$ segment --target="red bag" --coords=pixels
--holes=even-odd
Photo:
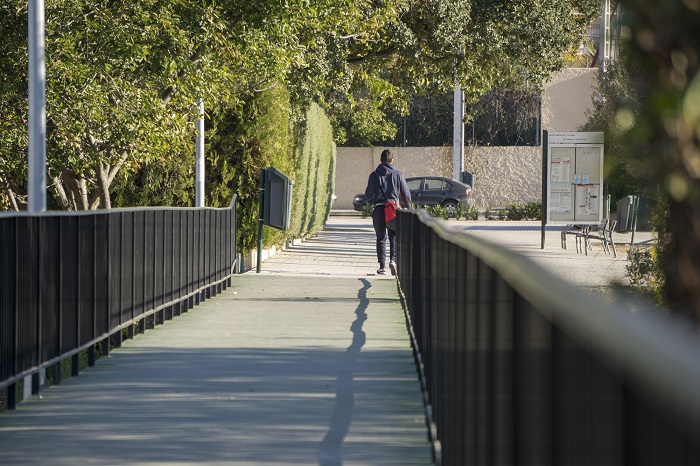
[[[386,201],[384,208],[384,214],[385,222],[388,228],[395,231],[396,225],[396,201]]]

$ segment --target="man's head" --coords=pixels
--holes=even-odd
[[[392,163],[393,161],[393,156],[390,150],[389,149],[385,149],[381,154],[381,162],[384,163]]]

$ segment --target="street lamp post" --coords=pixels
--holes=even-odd
[[[28,60],[29,96],[28,131],[29,136],[28,159],[28,211],[35,213],[46,211],[46,103],[45,46],[45,25],[44,0],[29,0],[28,11]]]
[[[464,165],[464,125],[463,121],[464,117],[464,95],[459,84],[456,84],[454,91],[454,108],[453,131],[453,178],[461,181],[462,173]]]
[[[197,134],[196,139],[196,157],[195,190],[195,207],[204,207],[204,183],[205,171],[204,148],[204,106],[203,101],[200,97],[197,101],[199,114],[196,124],[196,130]]]

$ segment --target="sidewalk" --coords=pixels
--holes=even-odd
[[[573,238],[569,238],[567,249],[561,247],[561,232],[563,226],[547,225],[545,236],[545,248],[541,249],[541,221],[497,221],[493,220],[465,221],[448,220],[444,223],[453,230],[476,236],[528,257],[541,266],[553,272],[562,279],[595,292],[603,288],[629,283],[626,268],[629,263],[627,256],[628,247],[631,240],[631,233],[614,233],[613,237],[616,243],[617,257],[604,253],[601,243],[593,243],[593,249],[588,255],[577,253]],[[331,216],[326,226],[327,232],[343,232],[357,237],[360,233],[369,235],[374,240],[371,219],[348,214],[340,216]],[[652,239],[651,232],[636,232],[634,237],[635,245]],[[280,268],[282,260],[273,258],[272,262],[264,264],[274,269]],[[367,273],[371,273],[376,265],[376,260],[366,266]]]

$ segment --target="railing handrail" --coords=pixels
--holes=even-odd
[[[117,213],[124,213],[142,211],[187,211],[210,210],[226,210],[231,209],[232,205],[224,207],[176,207],[150,206],[123,208],[69,211],[63,210],[49,210],[42,212],[14,211],[0,211],[0,218],[5,217],[41,217],[64,216],[78,216],[101,215],[105,215]],[[232,204],[237,200],[237,195],[233,196]]]
[[[697,395],[700,378],[700,333],[692,322],[613,288],[604,300],[555,276],[527,257],[490,242],[452,229],[422,211],[401,211],[398,216],[397,252],[399,289],[416,358],[435,461],[437,465],[483,464],[521,462],[525,464],[633,464],[653,457],[667,464],[696,464],[700,458],[700,399]]]
[[[651,304],[628,294],[618,296],[632,304],[634,312],[616,306],[559,278],[527,257],[480,238],[449,229],[443,221],[432,217],[423,210],[410,212],[441,238],[469,252],[501,276],[510,287],[532,305],[543,317],[557,326],[581,347],[585,348],[613,373],[621,375],[636,393],[653,405],[681,420],[698,435],[700,431],[700,397],[697,392],[700,385],[700,333],[693,323],[683,317],[663,311]],[[616,297],[619,290],[613,290]]]

